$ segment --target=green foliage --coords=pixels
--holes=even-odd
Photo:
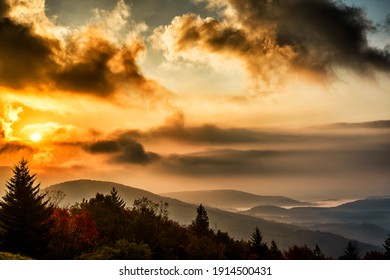
[[[155,216],[159,217],[163,219],[167,219],[168,217],[168,203],[160,201],[159,203],[156,203],[145,197],[143,197],[139,199],[134,200],[133,209],[134,210],[145,216]]]
[[[124,239],[122,239],[117,241],[113,247],[105,246],[100,248],[94,252],[89,254],[85,254],[80,257],[80,259],[99,260],[147,260],[151,259],[152,253],[148,245],[144,244],[137,244],[133,242],[131,243]]]
[[[31,260],[31,258],[24,256],[23,256],[19,254],[14,254],[6,252],[0,252],[0,260]]]
[[[99,245],[107,245],[111,246],[118,240],[124,238],[126,239],[131,233],[130,221],[125,210],[125,204],[118,194],[114,187],[109,194],[105,195],[97,193],[95,197],[88,200],[83,200],[81,204],[75,206],[72,210],[76,212],[81,210],[89,212],[92,216],[93,220],[95,221],[97,230],[100,236]]]
[[[161,201],[156,203],[145,197],[143,197],[134,201],[134,205],[131,213],[133,218],[133,233],[135,243],[143,243],[148,244],[153,252],[153,259],[175,259],[179,255],[183,256],[184,245],[187,241],[184,231],[185,231],[180,225],[175,222],[168,219],[168,204]]]
[[[8,191],[0,203],[0,238],[1,246],[0,259],[25,259],[24,255],[35,258],[68,259],[100,259],[105,260],[114,259],[118,260],[135,259],[245,259],[272,259],[317,260],[326,258],[317,244],[313,251],[306,246],[293,246],[282,254],[275,242],[271,242],[270,249],[265,242],[260,229],[256,227],[248,241],[234,240],[228,233],[209,228],[209,216],[201,203],[197,209],[195,218],[190,226],[183,226],[168,218],[168,204],[163,202],[156,203],[145,197],[135,200],[133,207],[128,208],[114,187],[107,195],[97,193],[95,197],[77,204],[69,209],[57,207],[64,196],[63,192],[55,193],[39,194],[39,185],[34,186],[35,176],[29,174],[27,161],[22,160],[13,170],[15,175],[7,182]],[[364,259],[390,259],[390,234],[384,242],[385,253],[373,251],[365,254]],[[359,252],[356,241],[350,241],[341,259],[359,259]]]
[[[40,184],[34,186],[36,175],[30,175],[27,161],[23,159],[13,169],[14,176],[6,183],[7,191],[0,204],[1,247],[6,251],[13,253],[21,254],[37,258],[43,258],[50,238],[50,231],[52,224],[50,219],[53,209],[45,199],[45,195],[39,193]]]

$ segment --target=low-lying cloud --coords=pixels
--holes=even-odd
[[[120,135],[114,139],[108,140],[101,140],[91,143],[83,144],[84,150],[92,154],[104,154],[109,155],[109,161],[113,163],[124,164],[149,164],[161,158],[158,154],[151,152],[147,152],[142,144],[125,135]]]

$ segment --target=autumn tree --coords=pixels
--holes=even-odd
[[[3,250],[13,253],[18,253],[36,258],[43,258],[50,238],[50,230],[52,226],[51,217],[53,210],[45,198],[45,194],[40,194],[40,183],[34,186],[36,178],[36,174],[30,176],[30,173],[27,160],[22,159],[13,169],[13,176],[6,184],[7,190],[5,195],[0,202],[0,208],[1,246]]]
[[[109,194],[105,195],[97,193],[95,197],[88,200],[83,200],[81,204],[78,205],[72,210],[77,211],[83,210],[89,212],[96,224],[96,227],[99,233],[100,237],[99,241],[100,245],[114,245],[117,240],[127,238],[130,234],[129,220],[127,217],[125,209],[125,203],[118,194],[114,187]]]
[[[68,209],[55,208],[52,217],[54,223],[51,232],[52,237],[48,249],[48,257],[56,259],[72,259],[76,256],[86,253],[93,248],[97,243],[97,239],[99,235],[96,228],[96,224],[93,219],[90,213],[84,210],[73,213]]]

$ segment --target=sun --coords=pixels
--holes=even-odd
[[[42,135],[40,133],[36,132],[30,135],[30,137],[31,141],[35,142],[39,142],[42,138]]]

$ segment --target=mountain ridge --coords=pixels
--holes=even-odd
[[[336,257],[341,256],[349,239],[329,232],[311,231],[302,227],[269,221],[259,218],[241,214],[224,211],[216,208],[206,207],[210,222],[210,227],[214,229],[218,229],[229,233],[229,235],[236,239],[249,240],[251,234],[257,225],[261,230],[265,241],[269,244],[274,239],[282,250],[295,245],[305,245],[314,248],[317,243],[327,256]],[[119,195],[124,199],[128,206],[131,206],[134,200],[144,196],[156,202],[161,201],[168,202],[168,207],[169,217],[181,224],[189,225],[196,215],[196,209],[198,205],[186,203],[179,200],[161,196],[144,190],[112,182],[82,179],[78,180],[65,182],[48,187],[47,190],[60,190],[67,194],[62,205],[71,203],[80,202],[83,198],[87,199],[95,196],[97,192],[108,193],[114,186],[117,190]],[[373,250],[380,250],[380,247],[370,244],[359,242],[363,252]]]
[[[259,195],[232,189],[222,189],[220,190],[208,190],[190,191],[174,192],[162,193],[162,195],[178,199],[190,203],[200,203],[223,209],[242,208],[248,208],[260,205],[271,205],[288,207],[297,206],[308,206],[312,204],[300,201],[284,196],[271,196]],[[226,206],[228,201],[229,207]]]

